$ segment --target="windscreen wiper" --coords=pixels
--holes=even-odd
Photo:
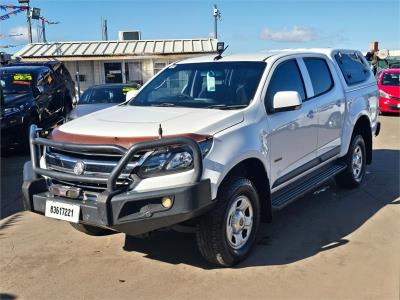
[[[216,109],[227,110],[231,110],[243,108],[244,108],[248,106],[244,104],[238,105],[231,105],[221,104],[217,104],[215,105],[211,105],[204,108],[211,109]]]
[[[171,107],[176,106],[176,104],[167,102],[163,102],[161,103],[157,103],[151,104],[151,106],[158,107]]]

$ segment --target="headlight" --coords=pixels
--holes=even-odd
[[[189,148],[185,147],[178,148],[171,148],[159,150],[155,151],[147,157],[147,158],[141,165],[137,173],[140,177],[144,178],[148,177],[165,175],[173,173],[187,171],[193,169],[193,153]],[[212,139],[210,139],[199,143],[203,158],[209,152],[212,146]]]
[[[384,97],[385,98],[389,98],[393,97],[389,94],[381,90],[379,92],[380,96]]]
[[[5,108],[3,111],[3,116],[5,116],[5,117],[10,115],[20,113],[20,109],[16,107],[12,107],[8,108]]]

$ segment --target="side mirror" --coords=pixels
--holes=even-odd
[[[136,90],[131,90],[127,92],[126,97],[126,101],[128,101],[135,97],[136,97],[137,93],[138,95],[138,90],[134,89]]]
[[[298,92],[296,91],[280,91],[282,92],[278,92],[274,95],[273,102],[273,112],[277,112],[295,110],[300,108],[302,104],[302,100]]]
[[[35,86],[34,89],[35,96],[36,95],[38,96],[44,93],[44,87],[40,85],[39,86]]]

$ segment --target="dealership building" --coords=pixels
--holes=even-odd
[[[216,39],[206,38],[202,39],[135,40],[99,41],[60,42],[48,43],[37,43],[29,44],[13,55],[24,61],[42,61],[55,60],[64,62],[67,68],[76,81],[78,77],[80,82],[76,86],[81,92],[92,85],[108,83],[124,83],[133,82],[144,83],[154,75],[170,63],[187,58],[196,56],[216,53],[217,41]]]

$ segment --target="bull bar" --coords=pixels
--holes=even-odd
[[[157,140],[148,141],[137,143],[127,149],[118,145],[106,144],[102,145],[90,144],[79,144],[56,141],[40,137],[39,130],[35,124],[30,127],[30,148],[31,162],[27,162],[24,167],[24,181],[23,186],[24,204],[26,209],[38,213],[43,213],[46,200],[54,200],[54,196],[49,193],[46,177],[62,181],[70,181],[106,185],[106,190],[99,194],[95,203],[82,203],[81,208],[86,211],[81,216],[80,222],[96,226],[109,228],[131,234],[138,234],[177,223],[194,217],[211,205],[211,191],[209,179],[201,180],[203,169],[203,159],[200,147],[196,141],[188,137],[161,138]],[[179,145],[188,147],[192,151],[193,159],[193,173],[190,181],[187,185],[158,190],[143,192],[127,191],[117,187],[117,180],[122,172],[132,160],[135,154],[141,151]],[[40,168],[41,146],[67,151],[75,151],[83,153],[94,151],[109,154],[118,154],[122,156],[116,165],[107,177],[80,175]],[[171,196],[175,199],[173,207],[167,211],[156,210],[152,212],[147,211],[139,214],[135,214],[132,218],[126,216],[119,218],[121,211],[126,202],[139,201],[166,196]],[[76,200],[60,197],[56,197],[58,201],[76,204]],[[136,224],[134,227],[126,223]],[[138,227],[136,223],[143,224]],[[138,177],[134,179],[141,181]]]

